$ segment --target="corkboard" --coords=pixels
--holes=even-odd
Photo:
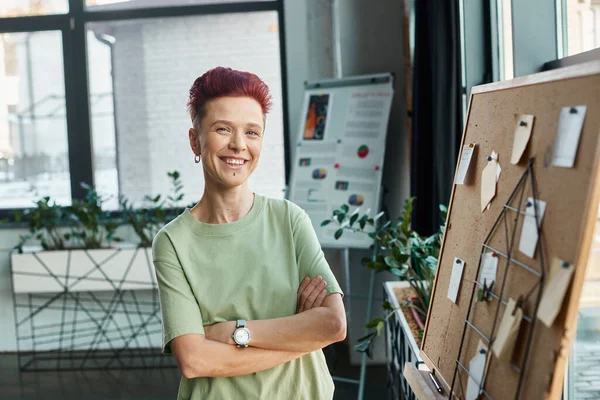
[[[576,269],[561,312],[550,329],[537,320],[534,327],[531,354],[525,373],[520,399],[560,398],[565,364],[576,326],[578,306],[600,198],[599,144],[600,122],[600,61],[473,88],[462,144],[477,143],[477,149],[471,161],[468,184],[454,186],[450,203],[446,229],[425,332],[420,355],[448,388],[452,381],[468,309],[484,240],[502,211],[505,203],[526,170],[530,157],[534,157],[533,166],[538,198],[547,202],[542,228],[543,255],[548,269],[553,257],[571,261]],[[561,107],[588,105],[574,168],[559,168],[550,166]],[[484,389],[494,399],[516,398],[518,373],[491,355]],[[493,151],[497,151],[502,171],[490,209],[482,213],[480,209],[481,173],[487,162],[486,158]],[[515,124],[515,113],[535,115],[532,136],[519,165],[510,164]],[[538,278],[518,267],[509,266],[504,298],[516,297],[529,291]],[[489,337],[493,337],[491,327],[498,302],[474,303],[470,320]],[[462,258],[466,263],[456,305],[446,298],[454,256]],[[461,361],[466,366],[476,353],[479,336],[471,329],[466,329]],[[517,221],[513,258],[540,272],[540,254],[531,259],[517,251],[523,217]],[[492,238],[491,243],[497,248],[506,248],[506,237],[503,231]],[[462,398],[466,390],[467,376],[462,372],[463,393],[456,382],[454,393]],[[518,342],[522,345],[531,325],[523,321]],[[496,288],[500,288],[505,262],[500,260]],[[534,295],[525,307],[526,314],[530,316],[536,304]],[[513,229],[514,218],[507,218],[509,231]],[[532,194],[529,182],[525,188],[527,197]],[[521,361],[516,355],[513,361],[517,364]],[[500,316],[505,309],[500,305]]]

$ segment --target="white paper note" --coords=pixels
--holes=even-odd
[[[568,262],[555,258],[552,263],[550,280],[545,286],[537,315],[538,319],[548,327],[551,327],[556,317],[561,310],[565,295],[570,283],[574,270],[574,266]]]
[[[498,161],[497,163],[496,180],[496,182],[498,182],[500,177],[500,175],[502,171],[502,169]]]
[[[534,116],[525,114],[518,114],[516,119],[517,119],[514,133],[513,144],[511,159],[511,164],[517,164],[520,160],[525,150],[530,139],[532,129],[534,120]]]
[[[481,211],[483,212],[491,201],[495,196],[496,192],[496,184],[499,178],[499,174],[497,166],[497,156],[494,151],[489,158],[486,166],[482,172],[481,195],[480,199]]]
[[[486,361],[487,353],[487,349],[481,348],[477,353],[471,360],[469,364],[469,376],[468,380],[466,396],[466,400],[476,400],[479,398],[480,392],[479,386],[483,379],[485,370]]]
[[[584,104],[579,106],[563,107],[561,110],[558,128],[558,132],[554,147],[554,153],[552,165],[556,167],[561,167],[572,168],[574,164],[578,147],[580,136],[584,121],[587,107]]]
[[[483,254],[482,259],[482,263],[479,278],[478,280],[481,285],[483,285],[485,281],[486,286],[491,287],[492,283],[495,283],[496,277],[497,276],[498,258],[493,252],[488,252]]]
[[[510,362],[513,353],[523,316],[523,310],[517,306],[517,302],[511,298],[508,302],[501,320],[496,337],[493,344],[492,350],[498,359],[506,362]]]
[[[462,278],[462,274],[464,269],[464,261],[460,259],[455,257],[452,269],[448,291],[447,297],[454,303],[456,303],[456,301],[461,282]]]
[[[526,202],[525,213],[519,245],[519,251],[531,258],[535,257],[536,248],[538,239],[538,231],[535,219],[535,210],[533,206],[533,198],[529,197]],[[541,200],[537,200],[538,225],[541,225],[544,215],[547,203]]]
[[[457,173],[455,181],[455,184],[464,184],[466,176],[468,172],[470,164],[476,145],[477,144],[471,143],[470,144],[463,146],[460,159]]]

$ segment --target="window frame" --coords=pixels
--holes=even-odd
[[[0,18],[0,34],[5,33],[52,31],[60,31],[62,35],[67,132],[71,195],[71,199],[82,199],[85,195],[85,190],[80,186],[81,181],[94,186],[94,178],[91,123],[89,97],[86,24],[91,22],[179,17],[197,15],[210,15],[272,11],[277,12],[279,27],[280,65],[281,74],[285,183],[288,184],[290,169],[290,158],[287,75],[284,16],[283,0],[261,1],[252,1],[229,3],[188,5],[109,10],[88,11],[84,0],[68,0],[69,12],[65,14]],[[10,227],[14,211],[24,210],[4,208],[0,210],[0,220],[6,220],[10,222],[0,224],[3,227]]]

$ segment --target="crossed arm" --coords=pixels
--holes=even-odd
[[[325,287],[319,278],[311,280],[307,278],[302,283],[298,292],[298,309],[295,315],[275,319],[247,321],[248,327],[252,333],[252,339],[249,348],[241,349],[236,347],[231,337],[235,327],[235,321],[225,322],[205,327],[205,335],[193,334],[179,336],[171,341],[171,346],[179,367],[186,378],[207,377],[227,377],[243,375],[269,369],[320,349],[332,343],[344,340],[346,335],[346,322],[344,306],[340,294],[325,295]]]

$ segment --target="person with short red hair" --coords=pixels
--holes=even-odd
[[[158,280],[163,326],[163,353],[173,354],[182,373],[178,399],[332,399],[334,386],[321,348],[346,338],[346,319],[341,290],[325,259],[310,220],[304,211],[290,201],[267,198],[249,189],[248,179],[258,164],[265,132],[266,116],[271,106],[269,87],[255,74],[218,66],[197,78],[189,91],[188,111],[193,122],[188,134],[195,163],[201,164],[204,177],[204,192],[199,202],[162,228],[153,241],[153,259]]]

